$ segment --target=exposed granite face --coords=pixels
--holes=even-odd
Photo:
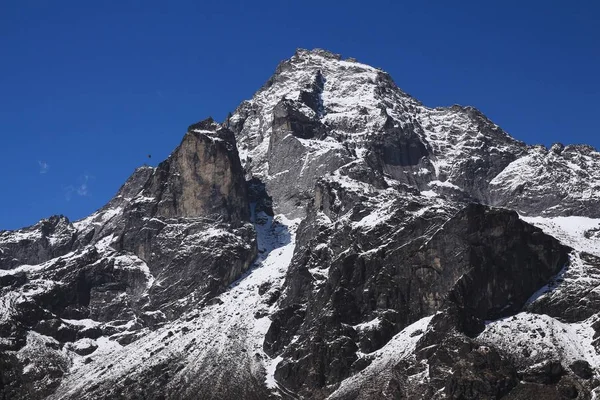
[[[0,397],[15,399],[327,399],[589,399],[600,394],[600,218],[599,154],[590,146],[529,146],[511,137],[474,107],[428,108],[399,89],[386,72],[327,51],[299,49],[292,58],[279,64],[274,74],[251,100],[243,102],[221,125],[210,118],[190,126],[178,147],[159,166],[138,168],[109,203],[86,219],[71,223],[66,217],[52,217],[31,227],[0,234]]]
[[[282,122],[282,126],[274,127],[273,133],[270,139],[268,161],[270,176],[266,183],[267,190],[275,201],[274,205],[277,212],[286,214],[292,217],[304,216],[306,204],[311,200],[316,179],[329,173],[348,163],[352,160],[347,150],[342,148],[327,149],[322,153],[307,148],[300,137],[292,133],[286,122]],[[302,129],[297,127],[293,129]]]
[[[144,193],[157,199],[156,215],[165,218],[181,217],[186,218],[217,216],[225,221],[240,224],[249,220],[249,210],[244,177],[232,132],[219,126],[211,118],[190,126],[180,145],[169,158],[159,165],[151,181],[145,189]]]
[[[368,154],[366,158],[370,166],[395,180],[425,191],[430,180],[429,175],[435,172],[435,168],[430,159],[431,154],[423,140],[417,132],[420,128],[411,122],[403,125],[399,124],[387,114],[386,109],[382,108],[382,113],[386,120],[380,132],[369,141]]]

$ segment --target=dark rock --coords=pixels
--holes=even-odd
[[[590,379],[594,377],[594,373],[593,370],[588,362],[584,360],[578,360],[574,362],[568,367],[578,376],[583,379]]]
[[[494,349],[486,347],[478,347],[459,355],[451,354],[445,356],[454,361],[454,365],[445,365],[452,368],[453,372],[449,377],[444,390],[449,399],[492,399],[501,398],[519,383],[516,371],[512,365],[498,354]],[[437,354],[429,360],[435,362],[441,358]],[[436,371],[435,367],[429,369]]]
[[[439,343],[450,326],[473,337],[483,329],[483,321],[518,311],[536,289],[558,272],[567,259],[568,249],[537,229],[521,221],[515,213],[471,204],[453,217],[425,243],[417,241],[379,255],[375,253],[367,259],[349,251],[330,264],[328,280],[316,296],[306,298],[307,289],[289,288],[283,303],[299,304],[308,301],[305,320],[298,326],[299,319],[293,319],[294,323],[286,323],[290,316],[275,318],[265,347],[274,353],[298,333],[301,341],[314,341],[315,333],[320,329],[327,329],[328,337],[333,332],[344,333],[344,324],[353,325],[365,321],[362,316],[373,316],[387,309],[396,311],[388,314],[378,329],[358,335],[357,340],[366,351],[374,351],[409,323],[443,308],[447,304],[449,315],[453,315],[444,330],[436,329],[442,336],[431,343]],[[286,386],[299,389],[310,379],[310,385],[335,383],[324,366],[334,361],[326,358],[329,353],[318,348],[292,346],[282,354],[294,361],[293,373],[288,369],[280,375]],[[302,243],[302,226],[299,230],[297,253],[287,281],[296,283],[303,282],[298,275],[310,267],[301,265],[311,259],[300,256],[303,248],[310,247]],[[421,220],[415,220],[410,230],[413,234],[419,230],[433,229]],[[339,240],[361,243],[360,237],[349,238],[346,232],[339,231]],[[347,247],[335,245],[335,236],[329,248],[347,249]],[[330,344],[331,350],[343,351],[338,345]],[[320,370],[321,377],[310,377]],[[481,292],[482,287],[491,289]],[[314,233],[306,235],[313,239]],[[271,343],[279,343],[275,348]]]
[[[19,272],[11,275],[4,275],[0,276],[0,287],[2,287],[11,286],[15,288],[24,285],[27,281],[27,277],[25,273],[23,272]]]
[[[544,384],[554,384],[558,383],[565,372],[560,362],[554,361],[548,361],[544,363],[530,368],[525,371],[521,372],[521,381]]]

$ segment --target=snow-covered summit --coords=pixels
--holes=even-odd
[[[280,63],[274,74],[250,100],[243,102],[226,122],[236,135],[241,159],[248,175],[261,179],[273,190],[284,182],[295,182],[294,192],[308,193],[318,178],[351,162],[375,167],[387,176],[416,187],[421,191],[455,195],[492,205],[516,207],[517,202],[524,203],[527,196],[513,191],[521,179],[531,179],[541,167],[560,170],[544,176],[558,175],[566,190],[575,181],[576,191],[570,194],[569,208],[574,214],[591,208],[590,199],[595,201],[595,183],[584,183],[588,178],[596,181],[595,150],[587,146],[567,146],[550,152],[569,160],[552,166],[543,167],[539,165],[536,147],[531,147],[509,135],[477,109],[471,106],[427,107],[401,90],[384,71],[321,49],[309,50],[300,49],[291,58]],[[554,189],[536,176],[536,184],[546,193]],[[297,215],[286,203],[274,205],[283,212]],[[548,200],[548,207],[559,206],[556,202]],[[533,209],[518,208],[522,211],[537,212]],[[294,198],[294,203],[305,203],[300,199]],[[294,197],[293,193],[286,193],[286,197]],[[553,197],[547,193],[541,197]],[[285,162],[290,158],[295,162]]]

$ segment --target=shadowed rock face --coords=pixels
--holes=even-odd
[[[434,168],[429,159],[430,154],[421,138],[416,132],[412,123],[402,126],[397,123],[382,110],[386,118],[386,122],[378,135],[371,139],[369,146],[369,154],[367,159],[371,167],[376,169],[398,181],[421,189],[425,189],[430,178],[426,176],[433,172]],[[427,170],[427,175],[421,172]]]
[[[31,227],[21,230],[17,240],[13,239],[12,232],[6,231],[0,231],[0,239],[3,243],[0,253],[0,269],[10,269],[25,264],[35,265],[52,258],[61,256],[69,252],[79,241],[79,236],[66,217],[62,216],[53,216],[48,219],[40,221],[39,223]]]
[[[295,102],[291,100],[283,100],[276,105],[273,111],[273,126],[274,134],[271,140],[271,145],[279,139],[283,138],[288,134],[303,139],[324,139],[326,135],[326,127],[322,125],[316,114],[311,118],[297,108],[309,105],[305,103]]]
[[[174,153],[156,167],[139,167],[105,206],[85,219],[71,223],[66,217],[52,217],[31,227],[0,234],[0,398],[64,400],[99,399],[354,399],[591,399],[600,382],[600,220],[594,220],[600,209],[600,155],[588,146],[528,146],[510,136],[473,107],[428,108],[398,88],[386,72],[323,50],[301,50],[278,66],[274,75],[250,100],[243,102],[221,125],[210,118],[190,126]]]
[[[281,303],[284,307],[275,316],[265,343],[270,354],[283,356],[284,360],[278,365],[276,376],[286,387],[309,398],[320,398],[328,393],[328,389],[362,367],[358,363],[357,352],[370,353],[377,350],[410,323],[447,308],[456,316],[452,326],[466,335],[477,335],[483,328],[483,321],[517,313],[533,293],[566,265],[569,250],[553,238],[519,219],[516,213],[503,210],[492,210],[480,205],[469,205],[447,221],[426,214],[421,218],[413,218],[406,212],[396,212],[403,230],[392,234],[388,244],[373,252],[364,252],[365,245],[377,242],[382,232],[374,231],[367,233],[353,230],[347,225],[321,236],[316,232],[328,230],[327,226],[320,226],[317,219],[307,219],[301,229],[310,233],[299,237],[296,256],[287,279],[289,287]],[[313,272],[317,266],[328,271],[328,278],[316,292]],[[377,326],[365,331],[353,327],[377,319]],[[312,249],[324,249],[318,243],[328,243],[329,254]],[[324,207],[321,199],[320,208],[330,209],[331,205]],[[442,339],[436,336],[431,345]],[[425,235],[433,230],[433,236]]]

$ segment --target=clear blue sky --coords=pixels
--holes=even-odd
[[[135,167],[143,164],[150,153],[152,165],[167,157],[180,141],[188,125],[209,115],[220,120],[264,83],[280,60],[291,57],[297,47],[327,49],[389,71],[399,86],[429,106],[459,104],[476,106],[512,135],[529,143],[588,143],[600,148],[598,121],[600,86],[600,1],[512,1],[492,2],[470,1],[258,1],[59,1],[1,0],[0,5],[0,229],[12,229],[34,223],[41,218],[61,213],[74,220],[89,214],[109,200]]]

